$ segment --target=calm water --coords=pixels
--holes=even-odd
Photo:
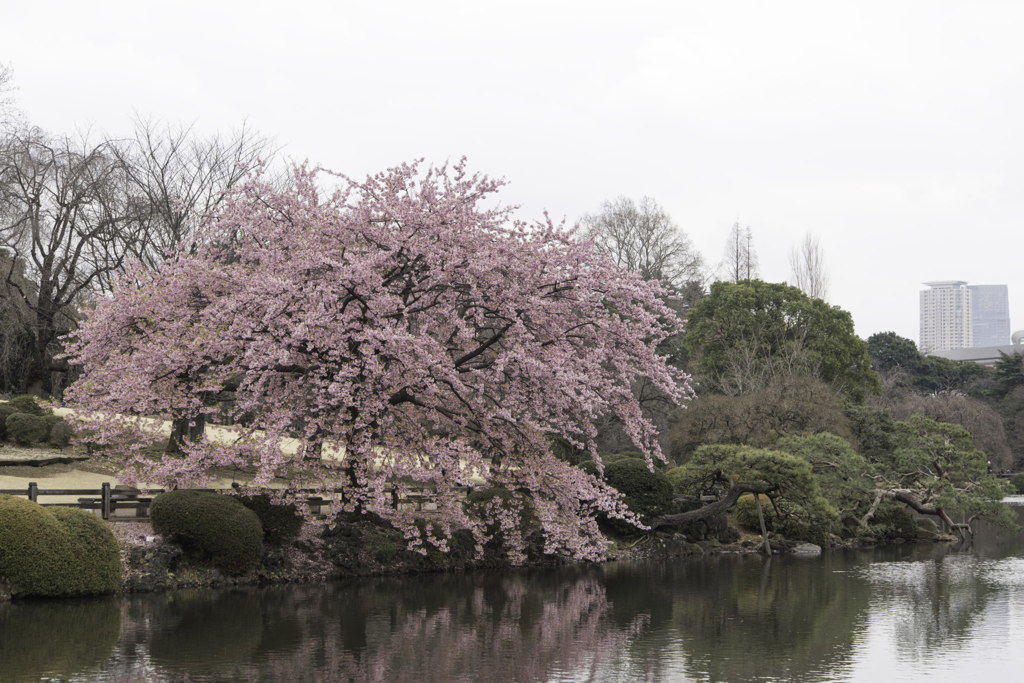
[[[670,564],[615,564],[592,568],[385,579],[321,586],[188,592],[117,599],[29,602],[0,605],[0,681],[40,680],[169,681],[273,680],[298,681],[841,681],[1013,681],[1024,668],[1024,539],[983,534],[968,552],[934,546],[829,554],[814,558],[730,556]]]

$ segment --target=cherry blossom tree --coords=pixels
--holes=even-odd
[[[576,232],[545,220],[531,225],[514,219],[511,209],[493,206],[501,182],[467,171],[464,163],[427,169],[414,162],[358,181],[307,168],[296,168],[290,186],[282,191],[258,176],[240,186],[205,229],[200,245],[165,262],[157,272],[138,267],[89,316],[70,346],[71,360],[84,371],[65,397],[87,423],[91,439],[120,460],[128,478],[177,486],[201,486],[218,467],[250,467],[255,488],[283,476],[293,490],[312,487],[334,502],[332,510],[380,514],[405,532],[413,549],[426,542],[444,550],[451,531],[468,527],[482,546],[489,531],[515,540],[524,514],[540,522],[544,552],[593,559],[605,549],[594,519],[598,512],[637,521],[604,481],[554,457],[550,446],[554,437],[596,455],[594,420],[613,414],[648,458],[661,458],[654,427],[644,418],[629,386],[645,377],[678,402],[690,395],[689,378],[667,366],[655,348],[679,323],[661,300],[661,286],[619,269]],[[410,481],[436,488],[437,509],[426,532],[395,502],[396,485]],[[201,438],[204,418],[220,410],[219,397],[231,388],[237,433],[230,442]],[[154,415],[170,416],[192,428],[178,431],[181,452],[154,459],[144,448],[159,437]],[[465,513],[462,486],[505,488],[515,495],[493,496],[482,519]],[[508,549],[513,562],[524,559],[522,544]],[[341,180],[338,190],[322,190],[330,176]]]

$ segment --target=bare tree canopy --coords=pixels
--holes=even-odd
[[[737,219],[731,227],[725,250],[724,257],[719,269],[723,273],[722,278],[735,284],[744,280],[750,280],[758,278],[758,257],[753,245],[751,228],[747,226],[744,230]]]
[[[583,222],[598,248],[610,256],[619,267],[638,273],[646,279],[659,281],[676,294],[681,291],[691,282],[704,282],[704,261],[686,235],[657,202],[649,197],[643,197],[638,202],[626,197],[619,197],[603,204],[599,213],[584,217]]]
[[[133,210],[125,190],[125,177],[109,142],[93,143],[66,138],[51,138],[35,128],[7,135],[0,144],[0,246],[7,257],[2,275],[8,295],[19,299],[19,307],[30,311],[23,332],[29,341],[28,374],[36,388],[51,392],[52,360],[59,335],[73,328],[77,305],[87,293],[105,288],[125,259],[125,244],[134,237],[131,229]]]
[[[185,240],[194,235],[203,219],[217,207],[230,189],[273,154],[270,141],[244,126],[226,137],[216,134],[206,137],[197,136],[191,126],[162,126],[146,120],[137,120],[133,138],[118,142],[113,148],[126,173],[130,190],[147,209],[141,213],[138,238],[132,245],[134,254],[151,266],[156,266]]]
[[[819,240],[814,234],[807,233],[799,246],[794,248],[790,254],[790,262],[793,280],[792,284],[800,289],[809,296],[821,299],[826,299],[830,282],[828,273],[825,266],[824,253]]]
[[[61,335],[75,329],[79,306],[98,291],[105,291],[129,259],[138,258],[151,267],[158,267],[164,258],[195,233],[206,216],[213,213],[232,187],[262,163],[271,152],[268,141],[244,127],[230,136],[196,137],[190,127],[159,126],[139,120],[133,137],[122,140],[105,139],[98,142],[67,137],[52,137],[0,112],[0,264],[4,316],[0,342],[0,372],[6,389],[55,392],[65,380],[54,372],[66,368],[59,358]],[[0,98],[11,73],[0,66]]]
[[[8,130],[15,126],[18,118],[12,95],[10,94],[13,89],[13,75],[11,70],[7,65],[0,64],[0,132]]]

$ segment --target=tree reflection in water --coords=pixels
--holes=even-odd
[[[1024,627],[1012,615],[1024,612],[1024,550],[1017,543],[999,560],[978,549],[958,554],[941,545],[864,553],[834,553],[812,558],[722,555],[695,560],[537,570],[401,577],[338,584],[185,592],[99,601],[0,604],[0,680],[36,679],[41,675],[94,680],[230,680],[451,681],[784,680],[799,681],[872,679],[867,673],[899,667],[942,674],[942,663],[925,666],[926,659],[941,651],[963,659],[980,646],[999,644],[1000,656],[1024,667],[1024,655],[1011,646]]]

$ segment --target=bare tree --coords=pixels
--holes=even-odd
[[[724,275],[724,279],[735,283],[745,280],[758,278],[758,260],[756,252],[753,246],[752,233],[750,226],[742,229],[738,220],[731,227],[723,259],[719,269]]]
[[[53,375],[61,367],[53,361],[59,349],[58,336],[74,327],[77,307],[85,297],[109,285],[110,279],[123,264],[127,242],[133,239],[131,210],[126,201],[125,177],[109,143],[90,144],[87,140],[75,141],[70,138],[52,139],[35,128],[7,135],[0,144],[0,248],[5,252],[3,278],[7,296],[17,300],[15,306],[28,313],[21,322],[19,336],[27,341],[24,375],[27,388],[54,393],[60,383]]]
[[[659,280],[674,294],[681,293],[694,283],[704,284],[704,261],[686,235],[657,202],[649,197],[644,197],[638,202],[626,197],[619,197],[603,204],[599,213],[584,217],[583,222],[598,248],[608,254],[619,267],[639,273],[647,280]]]
[[[13,82],[13,75],[10,68],[0,63],[0,133],[10,130],[14,128],[19,118],[18,112],[14,104],[14,100],[10,93],[14,89]]]
[[[154,267],[194,235],[202,220],[215,209],[232,187],[274,153],[269,140],[244,127],[227,137],[216,135],[201,137],[196,135],[191,126],[161,126],[142,119],[136,121],[134,137],[118,142],[112,149],[124,168],[130,192],[145,210],[139,213],[139,239],[130,245],[135,256]]]
[[[644,196],[638,201],[621,196],[603,203],[598,213],[585,216],[582,221],[598,249],[607,254],[619,267],[638,273],[646,279],[660,281],[670,293],[665,302],[681,317],[685,317],[685,311],[704,296],[707,276],[703,259],[684,232],[654,199]],[[644,377],[633,384],[632,390],[647,416],[664,434],[668,417],[676,406],[672,400]],[[610,418],[598,423],[601,449],[613,451],[630,448],[630,437],[623,431],[620,419]],[[680,347],[678,334],[663,342],[662,351],[676,363]]]
[[[23,262],[14,259],[9,251],[0,249],[0,392],[15,392],[26,386],[31,365],[24,360],[31,355],[31,337],[28,333],[32,326],[33,312],[19,292],[31,292],[29,299],[34,299],[35,288],[25,275]],[[16,286],[8,284],[12,279]]]
[[[829,284],[829,277],[825,265],[823,249],[818,238],[810,233],[807,233],[800,245],[792,250],[790,256],[790,262],[793,278],[793,284],[809,296],[824,300],[827,296]]]

